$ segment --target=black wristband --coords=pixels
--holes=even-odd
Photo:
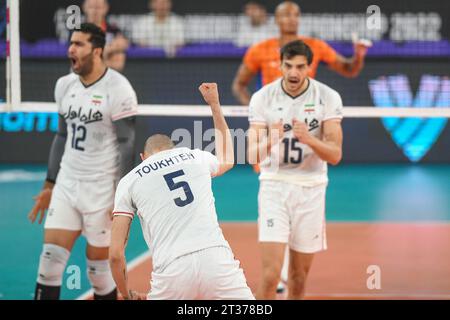
[[[55,180],[48,177],[47,177],[45,181],[50,183],[55,184]]]

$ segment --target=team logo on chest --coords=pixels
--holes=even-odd
[[[96,111],[91,108],[90,107],[88,113],[84,112],[83,107],[79,107],[78,110],[74,108],[70,104],[68,112],[64,113],[63,116],[65,120],[73,120],[78,118],[79,120],[85,124],[88,124],[93,122],[102,121],[103,117],[102,113],[98,110]]]
[[[314,118],[311,120],[310,120],[306,118],[305,119],[305,123],[308,127],[308,130],[311,131],[320,127],[319,121],[318,120]]]
[[[316,129],[320,127],[320,123],[319,122],[314,115],[315,115],[316,111],[316,105],[313,103],[307,103],[306,105],[305,103],[303,110],[306,116],[305,119],[305,124],[308,126],[308,130],[311,131]],[[320,104],[322,104],[322,101],[320,101]]]

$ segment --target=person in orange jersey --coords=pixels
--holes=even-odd
[[[278,5],[275,12],[275,20],[279,28],[280,34],[278,38],[272,38],[253,45],[247,51],[233,81],[232,88],[233,93],[237,100],[243,105],[248,105],[250,100],[250,94],[248,90],[248,86],[252,79],[260,72],[263,86],[281,77],[280,60],[280,48],[292,41],[300,39],[310,47],[313,53],[314,58],[310,67],[309,77],[314,78],[316,74],[319,63],[323,62],[327,64],[329,68],[346,77],[356,77],[360,72],[364,65],[364,59],[367,52],[367,44],[361,43],[355,43],[354,56],[350,58],[346,58],[338,53],[329,45],[326,42],[316,38],[304,37],[298,35],[298,29],[301,11],[299,6],[295,3],[290,1],[285,1]]]

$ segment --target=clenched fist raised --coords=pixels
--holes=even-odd
[[[219,97],[218,88],[216,83],[202,83],[199,87],[199,91],[200,91],[206,103],[211,106],[212,109],[220,107]]]

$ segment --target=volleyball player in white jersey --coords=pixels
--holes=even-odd
[[[128,288],[126,264],[124,252],[131,222],[135,215],[139,217],[145,239],[152,254],[153,264],[151,287],[148,299],[254,299],[242,271],[221,231],[217,218],[211,186],[211,178],[221,175],[233,167],[234,159],[233,145],[230,133],[220,107],[217,86],[214,82],[200,85],[200,90],[205,100],[211,106],[215,129],[216,155],[197,149],[175,148],[170,138],[164,135],[154,135],[147,140],[141,164],[136,167],[120,181],[116,192],[110,252],[111,269],[118,288],[125,299],[135,299],[140,297]]]
[[[325,193],[328,180],[327,175],[327,163],[338,164],[342,156],[342,103],[339,93],[320,82],[307,77],[308,70],[312,60],[312,51],[303,41],[296,41],[286,44],[281,50],[281,65],[283,77],[257,91],[251,98],[249,113],[250,130],[248,145],[249,162],[260,163],[261,170],[258,200],[259,214],[258,223],[260,244],[262,255],[262,278],[256,295],[258,299],[275,299],[286,245],[290,248],[288,283],[288,299],[298,299],[303,297],[306,279],[315,253],[326,249],[325,216]]]
[[[87,238],[87,254],[88,277],[94,290],[94,299],[116,299],[117,291],[110,270],[108,258],[110,240],[111,220],[115,188],[119,179],[133,167],[134,129],[134,116],[137,112],[137,101],[135,92],[126,78],[117,72],[106,67],[102,59],[105,40],[104,32],[95,25],[86,23],[73,32],[68,54],[74,72],[59,79],[56,84],[55,95],[59,116],[59,128],[52,145],[50,153],[47,178],[42,191],[36,198],[36,203],[28,217],[33,223],[40,214],[40,224],[48,207],[48,213],[45,223],[44,244],[40,260],[35,295],[35,299],[59,299],[63,273],[72,248],[76,239],[82,234]]]

